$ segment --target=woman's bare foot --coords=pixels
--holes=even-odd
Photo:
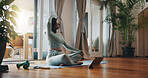
[[[79,61],[75,64],[80,65],[82,65],[84,63]]]
[[[58,66],[64,66],[64,64],[62,63]]]

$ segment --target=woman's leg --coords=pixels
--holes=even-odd
[[[65,54],[62,54],[54,56],[51,57],[47,56],[46,61],[47,64],[52,65],[56,65],[57,66],[61,64],[68,65],[74,65],[75,64],[70,58],[70,57]]]
[[[76,63],[82,59],[83,58],[81,54],[82,53],[73,53],[68,55],[74,63]]]

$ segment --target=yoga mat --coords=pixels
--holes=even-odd
[[[66,66],[52,66],[44,64],[36,65],[32,65],[29,67],[34,67],[38,68],[42,67],[40,68],[47,68],[56,69],[70,67],[74,67],[81,66],[90,65],[91,64],[93,60],[87,60],[83,61],[80,61],[84,63],[82,65],[78,65]],[[109,62],[107,61],[101,61],[100,65],[101,64],[107,64]]]
[[[2,62],[2,65],[9,64],[13,64],[24,63],[26,61],[21,62],[23,61],[19,62]],[[34,62],[30,62],[30,64],[34,64]]]

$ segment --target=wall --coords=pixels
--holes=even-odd
[[[13,0],[15,1],[11,4],[14,4],[18,6],[20,6],[18,7],[26,10],[33,11],[34,11],[34,0]]]
[[[17,5],[21,10],[21,12],[17,12],[18,16],[18,18],[16,20],[17,24],[16,31],[19,33],[27,33],[25,32],[33,33],[33,29],[34,25],[33,27],[34,20],[32,19],[34,16],[34,0],[16,0],[10,5]],[[28,20],[31,19],[30,21]]]
[[[143,9],[147,8],[148,6],[148,2],[147,2],[144,7]]]
[[[135,41],[133,43],[133,47],[135,47],[135,54],[133,55],[137,56],[135,55],[139,56],[138,52],[137,54],[138,47],[138,43],[137,38],[138,40],[138,32],[136,32],[135,37]],[[147,7],[148,7],[148,2],[147,2],[144,7],[143,9],[139,9],[138,11],[133,11],[133,13],[135,16],[135,18],[137,18],[135,22],[138,23],[138,14],[142,11]]]
[[[21,12],[18,13],[17,26],[17,32],[22,33],[27,33],[25,32],[33,33],[33,23],[34,23],[33,19],[29,21],[29,19],[34,17],[34,12],[32,11],[21,9]]]
[[[139,51],[138,45],[140,45],[138,44],[138,35],[140,34],[137,31],[135,36],[136,37],[136,40],[133,45],[136,47],[135,55],[138,55],[138,56],[143,56],[141,52],[140,55],[139,55],[139,52],[136,52]],[[139,10],[138,14],[146,8],[148,7],[148,2],[145,4],[144,8]],[[138,18],[138,15],[137,15],[137,18]],[[137,19],[137,22],[138,22],[138,19]]]
[[[63,24],[64,28],[65,40],[67,43],[67,44],[71,46],[72,44],[72,30],[73,32],[72,28],[73,24],[72,26],[73,22],[73,0],[65,0],[64,6],[63,9],[62,16]]]

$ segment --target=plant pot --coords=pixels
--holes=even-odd
[[[0,66],[1,64],[5,53],[6,47],[6,41],[0,41]]]
[[[6,48],[6,41],[0,41],[0,72],[4,72],[8,70],[9,70],[8,65],[1,65],[5,52]]]
[[[131,47],[122,47],[123,55],[125,57],[134,57],[134,52],[135,48]]]

